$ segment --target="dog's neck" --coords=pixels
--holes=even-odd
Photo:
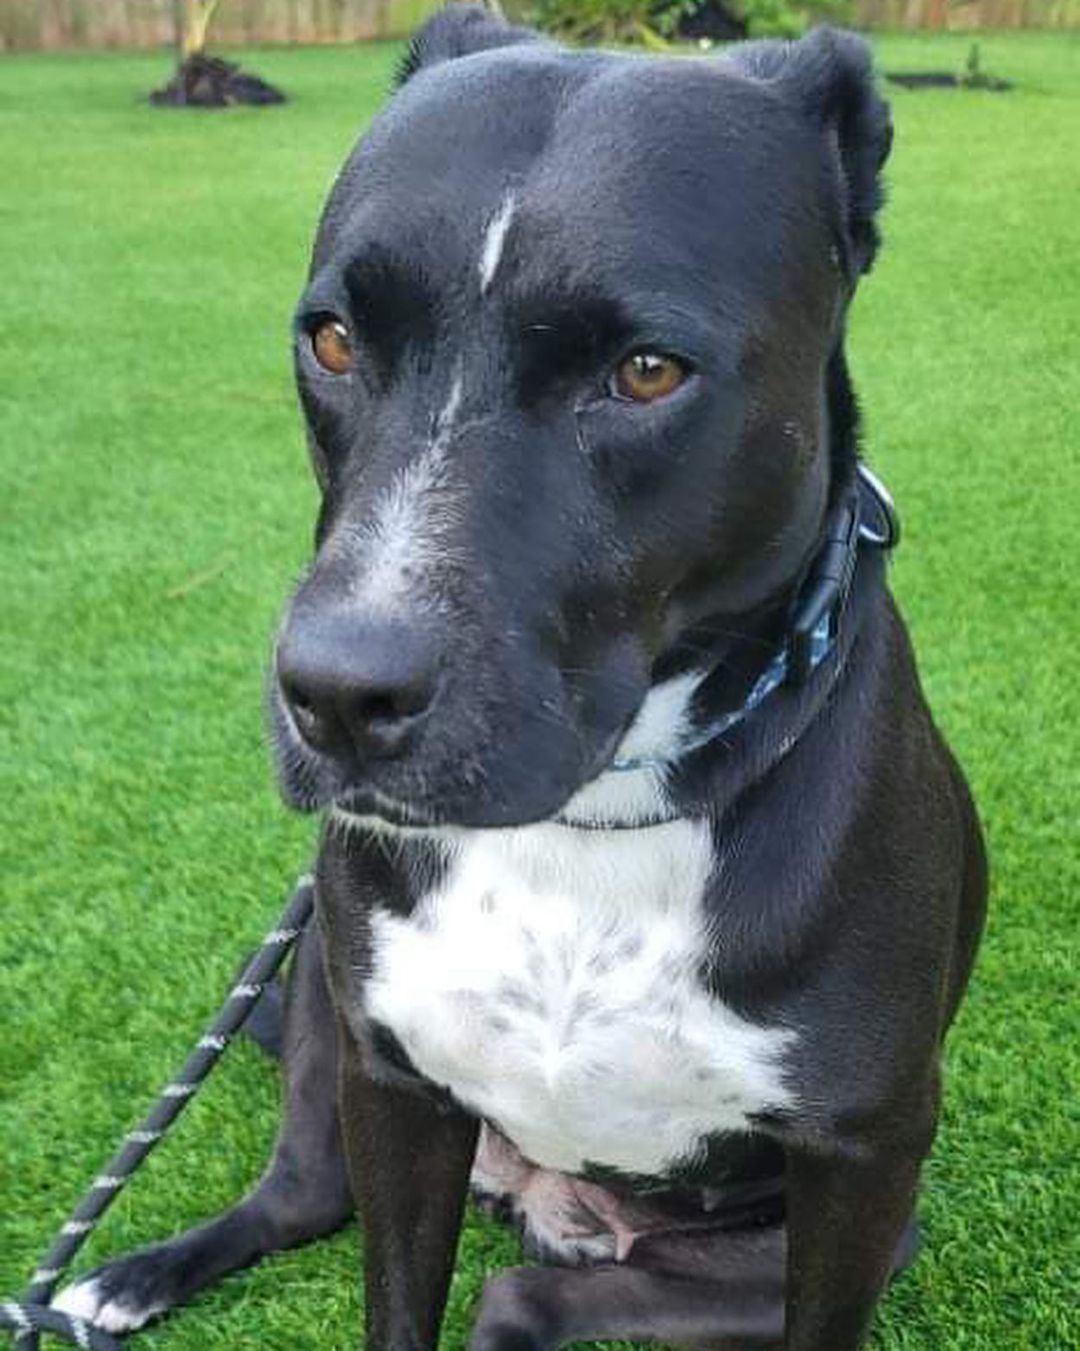
[[[555,819],[579,829],[635,829],[660,824],[691,812],[717,809],[717,767],[722,765],[723,797],[730,800],[790,754],[841,679],[870,597],[882,591],[880,558],[899,541],[899,521],[888,490],[858,458],[859,422],[858,409],[841,340],[836,343],[826,369],[825,407],[831,483],[827,515],[815,554],[788,594],[741,628],[739,639],[711,664],[686,666],[654,685],[637,719],[617,749],[610,768],[576,794]]]
[[[751,681],[739,703],[707,714],[663,753],[617,754],[609,767],[615,772],[633,771],[658,762],[670,763],[674,756],[681,760],[710,744],[754,712],[773,692],[784,686],[802,687],[829,658],[836,645],[861,550],[891,550],[899,538],[898,520],[889,494],[875,474],[859,462],[854,481],[831,512],[820,545],[791,603],[783,635],[763,666],[760,646],[756,661],[752,652],[746,666]],[[726,676],[734,669],[730,653],[700,676],[700,685],[705,690],[716,675]],[[701,703],[708,708],[707,696]]]
[[[759,779],[792,750],[828,700],[845,671],[869,595],[881,591],[879,566],[873,561],[897,542],[900,529],[890,497],[876,477],[861,463],[828,515],[820,546],[795,593],[779,617],[767,617],[762,628],[713,665],[688,670],[655,685],[607,770],[577,793],[555,819],[569,827],[598,830],[637,829],[662,824],[688,813],[688,788],[721,759],[726,767],[727,795]],[[861,592],[860,605],[851,604],[854,590]],[[707,795],[708,809],[715,808],[714,793]],[[767,644],[760,633],[772,635]]]

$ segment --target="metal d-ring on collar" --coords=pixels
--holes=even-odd
[[[856,466],[855,482],[830,516],[824,541],[802,586],[786,641],[755,682],[741,706],[722,715],[676,748],[679,759],[700,749],[740,722],[781,685],[800,687],[831,653],[854,575],[860,545],[871,549],[892,550],[900,540],[900,522],[892,497],[880,479],[860,459]],[[613,759],[608,770],[623,771],[663,767],[671,762],[670,757],[649,755]]]

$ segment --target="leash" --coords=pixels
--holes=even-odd
[[[268,983],[272,980],[313,912],[315,888],[311,876],[300,877],[276,926],[267,934],[260,949],[248,961],[217,1015],[177,1074],[165,1087],[138,1128],[128,1132],[121,1147],[91,1184],[33,1274],[24,1298],[0,1303],[0,1328],[14,1333],[17,1351],[38,1351],[40,1333],[50,1333],[86,1351],[121,1351],[120,1341],[89,1322],[51,1308],[48,1304],[62,1276],[97,1224],[135,1172],[169,1130],[223,1054],[231,1040],[248,1019]]]

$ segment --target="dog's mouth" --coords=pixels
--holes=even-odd
[[[573,824],[591,820],[595,814],[591,805],[592,796],[603,791],[602,785],[613,768],[626,732],[618,732],[609,737],[587,777],[562,795],[562,799],[553,809],[527,814],[498,814],[498,819],[490,819],[490,812],[483,812],[485,819],[478,823],[474,812],[467,813],[468,819],[462,819],[462,814],[449,813],[427,800],[403,800],[373,787],[349,787],[335,796],[326,807],[332,819],[345,828],[380,826],[389,827],[402,833],[436,833],[442,830],[467,829],[514,829],[549,821]]]
[[[550,821],[572,824],[591,819],[595,814],[591,806],[592,795],[603,792],[603,783],[612,770],[624,734],[618,733],[609,738],[587,777],[563,793],[555,806],[527,812],[499,808],[493,811],[489,803],[471,803],[471,811],[449,810],[426,797],[400,798],[374,787],[349,786],[324,805],[332,820],[345,828],[368,827],[388,827],[400,833],[433,833],[458,829],[515,829]]]
[[[333,799],[328,808],[331,816],[345,826],[376,823],[405,830],[430,831],[457,824],[442,817],[428,808],[401,801],[376,789],[362,790],[350,789]]]
[[[620,825],[652,814],[656,806],[651,781],[636,784],[640,792],[627,798],[624,788],[628,780],[650,778],[616,772],[620,753],[634,742],[642,709],[632,710],[620,725],[603,733],[596,749],[572,774],[548,772],[542,760],[499,758],[488,764],[470,762],[467,753],[458,758],[453,776],[412,762],[350,766],[339,757],[314,750],[303,738],[273,679],[268,700],[279,783],[288,806],[307,813],[322,812],[342,828],[384,828],[404,834],[460,829],[509,829],[550,821],[575,824],[616,816]],[[609,781],[620,780],[616,806],[607,803]]]

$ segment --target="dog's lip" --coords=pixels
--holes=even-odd
[[[368,787],[362,790],[354,788],[335,795],[326,805],[332,815],[346,823],[376,821],[398,829],[425,832],[494,829],[513,829],[550,821],[559,821],[564,811],[582,791],[587,789],[611,769],[611,763],[621,741],[621,734],[615,733],[588,777],[578,784],[554,810],[542,816],[481,826],[454,819],[398,799],[374,787]]]
[[[441,829],[510,829],[550,821],[558,821],[564,811],[582,791],[587,789],[612,770],[612,763],[636,711],[625,720],[624,725],[610,731],[583,777],[565,796],[564,800],[540,816],[532,816],[480,825],[456,819],[438,810],[395,797],[373,785],[338,785],[328,791],[308,790],[301,810],[323,812],[345,823],[378,822],[398,829],[436,832]],[[294,750],[302,748],[305,756],[317,761],[325,759],[305,745],[299,734],[275,681],[271,691],[273,709],[279,720],[279,737],[283,733]]]
[[[421,828],[436,828],[450,823],[429,812],[422,811],[374,788],[369,788],[362,793],[354,790],[336,796],[329,805],[334,813],[352,819],[376,819],[391,825]]]
[[[436,835],[441,832],[513,830],[553,819],[557,814],[511,820],[479,823],[423,811],[384,794],[370,792],[361,797],[353,793],[336,798],[328,805],[330,815],[346,825],[380,823],[399,831]]]

